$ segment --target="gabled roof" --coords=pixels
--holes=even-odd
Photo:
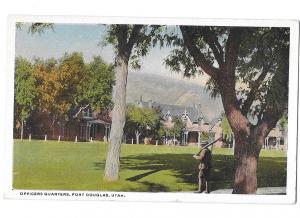
[[[214,118],[210,121],[210,130],[212,130],[218,123],[219,122],[221,121],[221,116],[218,116]]]
[[[185,114],[185,110],[188,117],[189,117],[192,122],[197,122],[201,120],[199,119],[203,119],[204,121],[204,123],[209,123],[209,120],[205,117],[200,108],[196,107],[197,106],[191,107],[186,107],[178,105],[174,105],[164,104],[159,103],[150,101],[144,101],[140,100],[138,103],[139,106],[146,108],[150,108],[150,107],[159,109],[161,112],[161,116],[164,120],[165,118],[165,116],[169,114],[172,116],[181,118]]]
[[[282,137],[282,133],[279,128],[274,128],[269,132],[268,137],[275,137],[279,138]]]

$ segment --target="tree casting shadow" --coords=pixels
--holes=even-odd
[[[146,178],[150,175],[165,170],[169,170],[173,172],[178,179],[178,182],[181,182],[196,185],[198,184],[198,162],[194,159],[193,159],[191,154],[176,154],[167,153],[163,154],[152,154],[134,155],[123,157],[121,159],[121,169],[138,170],[147,171],[126,179],[127,181],[138,182],[148,186],[148,191],[168,191],[168,185],[166,181],[162,181],[161,184],[149,182],[144,180],[140,181],[142,178]],[[269,187],[286,186],[286,158],[282,157],[260,157],[259,161],[257,174],[258,178],[258,187]],[[213,154],[212,167],[210,178],[210,190],[212,191],[220,189],[229,189],[233,188],[234,174],[234,159],[232,155]],[[104,163],[102,162],[95,163],[96,169],[104,169]]]

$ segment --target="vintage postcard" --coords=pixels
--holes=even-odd
[[[7,152],[6,183],[6,198],[41,199],[147,201],[214,202],[239,203],[294,203],[296,199],[297,106],[299,22],[295,21],[271,20],[229,20],[133,18],[39,16],[11,16],[9,20],[7,84],[5,146]]]

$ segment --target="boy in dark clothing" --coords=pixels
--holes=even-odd
[[[196,192],[200,193],[204,192],[205,193],[209,193],[209,189],[208,184],[209,177],[211,166],[211,151],[207,148],[203,148],[199,154],[200,155],[194,155],[193,157],[201,162],[199,164],[199,169],[198,180],[199,178],[198,187],[198,191]]]

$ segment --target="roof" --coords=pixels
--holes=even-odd
[[[216,117],[210,121],[211,127],[210,125],[210,130],[212,130],[221,120],[221,116],[217,116],[219,117]]]
[[[161,117],[164,118],[165,118],[166,115],[170,114],[171,116],[180,117],[184,115],[184,114],[186,110],[187,115],[190,119],[193,122],[197,122],[201,119],[205,120],[204,121],[204,123],[209,123],[209,120],[204,115],[201,110],[199,106],[190,107],[186,107],[179,105],[175,105],[163,104],[155,102],[149,101],[144,101],[140,100],[138,103],[139,106],[146,108],[150,108],[150,107],[159,109],[161,112]]]
[[[278,137],[276,138],[282,137],[282,132],[277,128],[272,129],[269,133],[268,136],[269,137]]]
[[[86,121],[90,124],[99,124],[108,125],[111,123],[102,120],[100,119],[94,119],[96,120]]]

